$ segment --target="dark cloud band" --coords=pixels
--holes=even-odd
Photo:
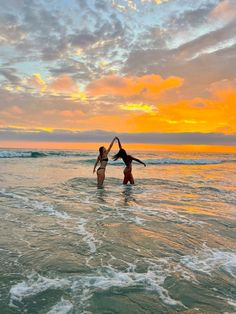
[[[76,132],[63,130],[55,130],[52,132],[33,130],[6,128],[0,128],[0,140],[9,141],[22,141],[53,142],[66,142],[70,143],[79,142],[108,142],[115,136],[119,136],[123,142],[130,143],[164,144],[174,144],[217,145],[236,146],[236,134],[227,135],[218,133],[123,133],[107,132],[99,130],[95,131]]]

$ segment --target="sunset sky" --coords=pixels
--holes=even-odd
[[[58,146],[74,147],[74,142],[107,142],[115,135],[119,135],[126,142],[167,145],[180,144],[216,145],[228,147],[236,145],[236,0],[59,0],[0,0],[0,147],[35,145],[31,143],[51,143],[51,147]]]

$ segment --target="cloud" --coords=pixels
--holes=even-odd
[[[138,10],[139,7],[147,3],[158,5],[160,5],[168,2],[171,0],[140,0],[137,5],[135,0],[112,0],[112,3],[113,7],[122,12],[128,12],[129,10],[134,11]]]
[[[127,111],[139,111],[149,113],[154,112],[155,110],[154,106],[146,104],[140,103],[125,103],[127,104],[122,104],[121,103],[120,108]]]
[[[219,132],[227,134],[236,133],[236,109],[235,105],[236,99],[236,94],[235,81],[229,81],[226,80],[212,84],[209,90],[212,95],[208,98],[201,98],[183,99],[170,103],[160,103],[158,106],[158,112],[151,114],[144,113],[142,115],[130,117],[129,123],[133,132],[154,132],[158,130],[169,132],[206,132],[204,133],[213,132]]]
[[[64,93],[68,93],[75,92],[77,88],[76,84],[73,79],[69,76],[68,75],[64,75],[56,78],[48,85],[48,90],[52,91],[53,92]]]
[[[45,91],[47,87],[47,83],[43,80],[40,73],[35,73],[32,77],[28,79],[27,84],[35,88],[41,90],[39,91],[43,92]]]
[[[86,101],[87,97],[85,93],[81,91],[78,85],[74,79],[71,76],[64,74],[47,81],[45,81],[42,77],[40,73],[35,73],[34,75],[27,80],[27,85],[31,87],[32,88],[34,88],[33,93],[48,94],[46,95],[60,96],[71,99],[72,101],[83,100],[81,101]]]
[[[5,126],[12,125],[34,128],[61,128],[77,130],[101,129],[122,132],[212,132],[231,133],[235,132],[235,96],[234,92],[236,55],[235,18],[235,1],[231,0],[167,1],[143,0],[115,0],[116,4],[125,7],[123,12],[112,6],[112,1],[96,0],[86,1],[82,0],[62,1],[9,0],[2,3],[0,9],[0,56],[1,67],[0,71],[1,123]]]
[[[170,1],[172,0],[141,0],[142,3],[148,2],[152,2],[158,4],[159,5]]]
[[[59,77],[47,82],[35,75],[38,92],[20,91],[16,95],[6,89],[0,93],[5,100],[2,105],[1,118],[6,126],[10,125],[58,128],[62,125],[66,128],[75,130],[103,129],[107,131],[125,132],[206,132],[219,132],[227,134],[236,132],[236,114],[235,107],[236,97],[235,80],[225,80],[213,83],[207,88],[208,97],[194,97],[184,98],[182,94],[180,98],[169,97],[169,93],[163,93],[159,85],[152,80],[154,76],[146,77],[129,77],[128,81],[122,77],[116,77],[117,81],[107,84],[111,89],[110,96],[95,98],[102,94],[96,90],[92,96],[89,90],[81,91],[79,87],[71,77],[65,76]],[[16,105],[23,112],[23,116],[8,110]],[[161,83],[166,81],[159,77]],[[153,85],[157,89],[152,90]],[[147,101],[143,101],[145,95]],[[142,93],[144,88],[146,93]],[[134,97],[138,101],[133,101]]]
[[[0,128],[0,140],[7,140],[11,141],[16,140],[41,142],[71,142],[69,143],[78,142],[108,142],[115,136],[119,136],[123,143],[136,143],[159,144],[194,144],[201,145],[199,144],[212,145],[229,145],[236,146],[236,134],[228,135],[217,133],[193,133],[195,132],[187,133],[177,133],[173,134],[167,133],[125,133],[105,132],[100,130],[80,132],[61,130],[44,131],[39,129],[27,129],[5,128]]]
[[[1,75],[8,80],[8,82],[12,83],[13,84],[18,84],[20,82],[20,78],[17,73],[15,69],[13,68],[4,68],[0,69],[0,75]]]
[[[38,59],[49,60],[56,59],[66,53],[67,47],[65,40],[65,35],[67,32],[67,24],[62,20],[66,20],[65,14],[54,9],[49,9],[47,4],[42,1],[28,1],[19,0],[18,2],[11,0],[7,5],[1,6],[0,15],[1,21],[0,26],[0,41],[2,41],[4,45],[11,47],[11,53],[5,55],[5,61],[11,57],[11,63],[14,59],[23,61],[33,59]]]
[[[236,18],[236,2],[233,0],[221,0],[215,7],[212,11],[210,15],[211,19],[214,20],[216,19],[226,21],[224,22],[228,22]]]
[[[190,42],[183,45],[177,49],[176,48],[177,58],[178,58],[187,60],[191,58],[196,58],[194,57],[200,55],[205,52],[206,52],[210,49],[213,49],[213,51],[222,49],[222,43],[221,45],[219,44],[236,37],[235,36],[235,34],[236,20],[228,24],[224,27],[216,30],[214,30],[195,39]]]
[[[176,48],[170,49],[154,49],[138,50],[131,52],[129,57],[127,63],[128,68],[125,70],[135,72],[145,69],[150,64],[155,65],[155,69],[158,66],[164,68],[169,62],[182,66],[186,63],[197,57],[200,57],[210,49],[213,49],[212,53],[219,50],[219,51],[225,47],[222,43],[235,38],[236,19],[223,27],[209,32],[198,37],[188,42],[183,44]]]
[[[17,19],[14,15],[6,15],[2,20],[1,18],[0,27],[0,43],[9,45],[10,44],[18,44],[24,40],[27,35],[22,26],[18,24]]]
[[[180,87],[183,83],[183,79],[179,77],[170,77],[164,80],[160,75],[151,74],[153,75],[135,76],[128,76],[122,77],[115,75],[110,75],[94,81],[89,84],[87,88],[88,93],[93,96],[104,96],[108,95],[124,97],[128,98],[134,96],[138,96],[142,99],[155,99],[161,93],[171,89]]]
[[[23,112],[22,108],[19,108],[21,107],[14,105],[16,106],[14,106],[10,108],[10,112],[13,112],[11,113],[19,115],[23,114]]]
[[[179,97],[205,96],[205,92],[208,85],[223,78],[231,80],[235,78],[234,65],[236,61],[236,50],[235,35],[236,19],[223,27],[209,33],[201,36],[191,41],[176,48],[171,49],[167,48],[160,49],[141,49],[135,50],[130,53],[123,70],[128,75],[141,75],[145,74],[158,73],[163,76],[175,76],[184,78],[184,84]]]

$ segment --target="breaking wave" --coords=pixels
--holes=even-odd
[[[91,153],[86,153],[66,151],[21,151],[16,150],[16,151],[11,150],[9,151],[0,151],[0,158],[31,158],[50,157],[84,157],[93,156],[93,154]]]
[[[39,151],[11,150],[5,151],[1,150],[0,153],[0,158],[28,158],[63,157],[86,157],[77,161],[86,164],[94,164],[96,157],[96,152],[89,152],[67,151]],[[188,158],[170,158],[148,159],[148,158],[143,160],[146,164],[151,165],[211,165],[227,163],[235,163],[236,159],[218,159],[198,158],[194,159]],[[113,161],[110,158],[109,163],[111,165],[123,165],[123,160]]]
[[[221,164],[225,163],[236,162],[236,160],[224,160],[218,159],[220,160],[206,159],[183,159],[167,158],[164,158],[160,159],[149,159],[143,160],[146,164],[151,165],[210,165]],[[111,165],[122,165],[124,164],[122,160],[114,161],[110,160],[109,163]],[[87,159],[85,160],[81,160],[82,163],[86,163],[91,164],[95,162],[95,159]]]

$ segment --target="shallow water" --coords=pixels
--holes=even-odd
[[[96,189],[96,177],[92,173],[93,163],[96,156],[94,152],[43,152],[46,156],[16,151],[0,152],[0,265],[0,310],[2,314],[15,313],[194,313],[236,313],[236,231],[236,166],[236,155],[191,154],[148,152],[136,152],[136,157],[147,161],[148,166],[134,165],[133,170],[136,186],[122,186],[122,164],[108,165],[104,189]]]

